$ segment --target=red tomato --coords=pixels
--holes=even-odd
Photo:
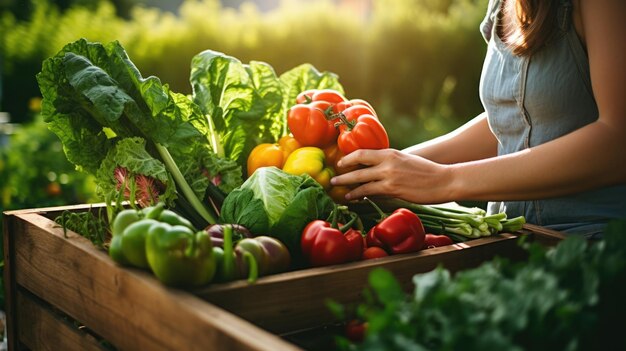
[[[323,149],[326,157],[326,164],[330,166],[334,169],[336,175],[344,174],[355,170],[359,168],[359,166],[343,167],[339,167],[337,163],[344,155],[339,149],[337,144],[331,144],[331,145]]]
[[[312,96],[312,101],[326,101],[334,105],[348,100],[339,92],[335,90],[329,89],[322,89],[316,91]]]
[[[346,324],[345,329],[345,333],[347,338],[351,341],[355,343],[359,343],[363,341],[365,337],[365,335],[367,328],[367,323],[356,320],[351,320]]]
[[[423,246],[424,249],[429,248],[439,247],[453,244],[453,242],[451,238],[445,235],[426,234],[425,236],[425,240]]]
[[[292,106],[288,113],[287,120],[289,129],[297,141],[303,146],[313,146],[322,148],[335,142],[338,135],[338,130],[334,125],[335,121],[327,119],[326,110],[331,107],[329,102],[318,101],[308,104],[299,104]]]
[[[371,115],[365,114],[360,116],[354,121],[348,121],[348,124],[340,127],[340,132],[337,143],[340,150],[345,156],[359,149],[384,149],[389,148],[389,139],[385,129],[379,121]]]
[[[383,249],[377,246],[373,246],[366,249],[365,249],[362,255],[363,260],[380,258],[384,257],[389,256],[387,252]]]
[[[307,104],[316,101],[325,101],[333,105],[349,101],[338,91],[331,89],[310,89],[302,92],[297,95],[296,100],[296,104]]]
[[[318,90],[316,89],[311,89],[303,91],[297,95],[296,99],[296,103],[299,104],[305,104],[309,103],[313,101],[312,98],[313,94]]]
[[[376,113],[374,109],[367,101],[360,99],[351,99],[351,100],[337,104],[336,107],[337,112],[342,112],[346,113],[345,111],[353,107],[355,108],[354,111],[357,107],[360,108],[356,111],[362,111],[365,113],[370,114],[377,118],[378,118]],[[358,116],[354,116],[355,120]],[[348,113],[352,113],[349,110]]]
[[[356,105],[348,108],[341,112],[348,122],[343,121],[339,126],[340,131],[345,131],[343,130],[349,129],[351,124],[356,123],[359,117],[364,116],[369,116],[377,120],[379,119],[373,114],[370,108],[362,105]]]

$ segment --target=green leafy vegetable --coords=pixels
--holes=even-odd
[[[390,273],[381,269],[372,271],[369,282],[372,289],[364,295],[371,297],[358,308],[359,316],[368,322],[368,332],[364,343],[350,346],[343,340],[343,349],[358,350],[565,350],[626,349],[626,338],[621,329],[623,318],[623,301],[626,291],[626,219],[609,224],[603,241],[589,243],[579,237],[567,238],[555,248],[549,250],[536,244],[529,246],[529,261],[513,262],[503,259],[490,261],[477,268],[458,272],[454,276],[441,267],[427,273],[413,276],[415,288],[411,296],[403,293],[398,283]]]
[[[75,212],[66,210],[59,216],[54,219],[55,223],[59,224],[63,229],[64,236],[67,237],[67,229],[75,232],[91,241],[95,246],[101,249],[107,249],[108,244],[107,243],[110,236],[109,226],[101,212],[102,208],[100,208],[97,214],[91,211],[81,212]]]
[[[133,174],[155,179],[162,183],[165,189],[164,200],[171,204],[174,199],[189,205],[180,207],[191,218],[199,218],[206,223],[215,223],[217,216],[202,200],[214,177],[219,177],[222,188],[228,191],[241,184],[241,169],[222,165],[219,171],[226,172],[225,177],[209,167],[219,163],[207,156],[213,152],[205,142],[209,129],[200,109],[186,96],[172,92],[155,77],[143,78],[118,42],[112,42],[106,45],[91,43],[82,39],[67,45],[56,55],[43,63],[42,70],[37,76],[44,99],[42,105],[44,119],[61,140],[68,159],[80,169],[98,175],[97,182],[102,188],[104,198],[113,198],[109,193],[118,189],[111,184],[116,180],[114,170],[120,167]],[[133,152],[131,143],[138,148]]]
[[[269,65],[259,62],[253,62],[249,65],[244,65],[237,59],[212,50],[207,50],[197,55],[192,59],[191,82],[193,88],[194,100],[200,107],[203,113],[207,116],[212,127],[210,138],[217,153],[230,159],[237,160],[239,164],[243,165],[250,150],[259,143],[269,140],[277,140],[280,130],[272,126],[279,125],[282,117],[282,95],[281,86],[277,76]]]
[[[44,62],[37,77],[43,97],[42,107],[44,119],[48,126],[61,140],[67,157],[78,169],[97,176],[98,194],[108,201],[126,199],[145,207],[162,201],[178,210],[198,227],[215,222],[223,200],[228,193],[242,184],[244,165],[251,150],[260,143],[275,141],[286,132],[286,111],[295,101],[295,95],[304,89],[329,87],[343,92],[336,75],[327,72],[321,73],[309,64],[299,66],[278,77],[269,64],[256,61],[244,65],[236,58],[211,50],[204,51],[193,58],[191,72],[192,98],[173,92],[156,77],[143,78],[118,41],[103,45],[82,39],[67,45],[58,53]],[[316,211],[309,202],[297,202],[305,210]],[[280,222],[273,225],[279,228],[284,224]]]
[[[261,167],[253,175],[245,181],[241,187],[228,194],[222,207],[220,221],[224,223],[240,224],[247,228],[255,235],[266,235],[278,238],[288,247],[292,255],[299,256],[300,237],[303,229],[310,221],[321,218],[326,218],[333,209],[333,201],[316,181],[308,175],[297,176],[288,174],[275,167]]]
[[[314,88],[331,88],[343,91],[336,75],[327,72],[321,73],[309,64],[303,64],[283,74],[279,78],[271,66],[263,62],[255,61],[245,64],[233,57],[211,50],[207,50],[192,58],[191,82],[193,89],[193,99],[205,114],[210,130],[208,140],[218,155],[236,161],[244,170],[248,155],[257,144],[268,142],[274,142],[287,133],[286,112],[295,102],[296,95],[304,90]]]
[[[298,94],[306,90],[313,89],[332,89],[344,94],[344,89],[340,83],[337,75],[331,72],[319,72],[312,64],[304,63],[284,73],[280,76],[280,80],[285,88],[283,103],[283,110],[286,111],[296,103],[296,98]],[[286,134],[287,127],[285,123],[283,134]]]

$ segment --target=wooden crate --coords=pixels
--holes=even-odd
[[[7,302],[7,322],[10,350],[104,350],[110,345],[119,350],[301,350],[304,346],[294,344],[290,335],[333,323],[334,319],[325,305],[328,297],[345,304],[357,303],[366,284],[368,274],[374,267],[383,267],[391,271],[409,290],[412,275],[431,270],[440,264],[453,271],[473,267],[498,255],[518,259],[524,259],[524,252],[517,246],[518,236],[525,236],[551,246],[561,239],[561,234],[530,225],[518,234],[505,234],[473,240],[466,243],[426,250],[420,252],[340,265],[294,271],[261,278],[253,286],[243,281],[211,285],[205,288],[189,291],[165,287],[150,272],[118,266],[107,255],[78,234],[71,232],[65,238],[62,230],[52,219],[66,210],[87,211],[99,206],[81,205],[68,207],[14,211],[4,213],[5,283]]]

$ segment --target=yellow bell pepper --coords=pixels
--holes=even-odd
[[[281,137],[278,143],[263,143],[256,146],[251,152],[247,160],[247,173],[248,177],[252,175],[257,168],[269,166],[274,166],[278,168],[282,168],[290,153],[301,146],[290,134],[285,136]]]
[[[330,189],[330,179],[334,176],[334,172],[332,168],[327,166],[325,162],[325,155],[323,150],[319,148],[310,146],[296,149],[288,157],[283,167],[283,171],[287,173],[297,175],[308,174],[326,189]]]

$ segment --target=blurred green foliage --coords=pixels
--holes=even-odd
[[[254,3],[244,2],[236,8],[223,5],[217,0],[185,0],[176,13],[146,6],[136,6],[131,10],[129,19],[120,18],[111,2],[101,1],[88,7],[77,5],[62,10],[45,0],[32,0],[32,13],[28,20],[19,20],[9,11],[0,16],[0,54],[3,58],[4,86],[3,109],[11,112],[14,121],[22,122],[28,99],[39,94],[34,76],[40,69],[42,60],[56,53],[63,45],[82,37],[95,41],[119,40],[143,75],[156,75],[178,92],[190,93],[189,74],[191,57],[206,49],[222,51],[243,61],[258,60],[268,62],[279,73],[307,61],[319,69],[337,72],[349,98],[365,98],[374,105],[390,134],[392,146],[402,148],[446,132],[461,124],[481,111],[477,90],[482,62],[486,46],[477,28],[485,12],[487,0],[441,0],[283,1],[276,7],[262,12]]]
[[[33,121],[21,126],[16,132],[8,137],[8,147],[0,148],[0,212],[6,210],[86,203],[94,200],[94,183],[91,177],[83,173],[76,172],[73,165],[66,159],[61,143],[56,135],[48,131],[46,124],[37,116]]]
[[[49,131],[41,118],[37,115],[34,120],[21,126],[12,135],[0,134],[0,233],[3,233],[3,211],[28,208],[36,208],[74,204],[95,202],[95,184],[92,178],[86,174],[75,171],[73,166],[66,158],[62,149],[62,145],[57,136]],[[0,265],[0,311],[4,306],[4,292],[2,274],[3,267]],[[3,246],[4,240],[0,240],[0,256],[3,257]]]

